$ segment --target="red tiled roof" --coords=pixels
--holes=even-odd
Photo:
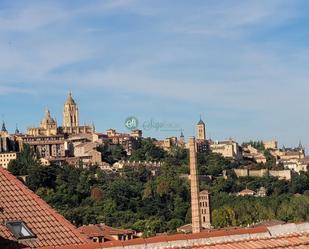
[[[19,220],[24,222],[32,231],[37,237],[34,243],[35,247],[52,246],[59,246],[76,244],[80,244],[88,240],[77,230],[77,229],[62,216],[55,211],[39,197],[31,191],[21,182],[7,171],[0,167],[0,207],[4,210],[0,215],[0,236],[8,240],[16,241],[14,237],[4,224],[7,221]],[[28,246],[27,242],[23,243]]]
[[[240,249],[266,249],[277,248],[275,249],[284,248],[286,249],[291,248],[303,249],[304,248],[309,249],[309,234],[308,233],[304,234],[295,234],[287,236],[277,237],[271,238],[259,239],[240,241],[221,243],[211,244],[209,245],[195,246],[191,248],[198,249],[231,249],[235,248]]]
[[[91,224],[89,225],[85,225],[78,228],[78,229],[81,233],[86,235],[89,238],[101,236],[108,238],[109,238],[112,240],[114,239],[110,236],[113,235],[124,235],[133,234],[136,232],[135,231],[128,229],[119,229],[110,227],[104,224]]]
[[[170,236],[155,237],[150,239],[138,239],[127,241],[112,241],[99,244],[100,243],[90,243],[79,245],[64,246],[56,249],[98,249],[111,248],[115,247],[134,248],[134,246],[147,245],[147,248],[151,248],[151,244],[158,243],[162,243],[169,242],[169,246],[160,245],[160,247],[156,246],[154,248],[177,249],[183,248],[200,249],[276,249],[309,249],[309,233],[303,233],[301,234],[290,234],[285,236],[275,237],[244,240],[231,241],[227,242],[222,242],[210,243],[205,246],[205,242],[201,241],[199,242],[195,241],[195,245],[201,243],[201,245],[189,246],[181,247],[183,246],[173,246],[173,241],[178,240],[167,240],[168,237],[173,238]],[[176,235],[179,236],[183,236],[182,240],[193,239],[186,235]],[[54,247],[40,247],[39,249],[54,249]]]

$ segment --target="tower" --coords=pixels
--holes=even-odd
[[[210,197],[209,192],[206,190],[199,192],[200,211],[201,219],[201,224],[202,228],[207,229],[211,229],[211,214]]]
[[[178,144],[181,146],[185,146],[185,140],[184,135],[182,129],[181,131],[181,135],[180,135]]]
[[[200,212],[199,197],[199,181],[197,169],[197,157],[196,152],[197,154],[195,139],[194,137],[190,137],[189,140],[189,149],[190,169],[191,193],[191,201],[192,221],[192,233],[198,233],[202,230]]]
[[[6,133],[7,133],[7,129],[6,128],[4,120],[2,124],[1,132]]]
[[[1,130],[0,131],[0,152],[8,152],[9,150],[9,143],[8,141],[9,135],[5,125],[5,122],[3,121]]]
[[[63,127],[72,129],[78,127],[79,127],[79,111],[77,106],[73,98],[71,93],[69,93],[68,97],[64,105],[63,118]]]
[[[205,124],[202,120],[200,116],[200,119],[196,126],[197,132],[197,140],[206,140],[206,137]]]

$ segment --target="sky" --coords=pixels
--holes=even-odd
[[[0,0],[0,114],[10,132],[14,132],[17,123],[19,129],[25,132],[27,127],[38,126],[47,107],[61,126],[64,102],[70,90],[79,107],[81,123],[94,123],[97,130],[103,132],[110,127],[126,132],[125,119],[132,116],[137,118],[140,128],[144,130],[144,135],[160,138],[179,135],[181,129],[186,137],[195,135],[195,126],[201,115],[206,125],[207,136],[215,140],[232,138],[238,141],[278,139],[280,145],[295,146],[301,141],[309,150],[309,117],[307,113],[309,105],[309,28],[309,1],[305,0],[154,0],[60,0],[44,1]]]

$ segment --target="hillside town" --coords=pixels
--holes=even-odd
[[[73,166],[82,163],[85,167],[88,165],[98,165],[103,170],[112,171],[116,171],[126,166],[134,167],[137,165],[144,165],[149,168],[153,167],[158,168],[161,162],[141,161],[130,161],[120,160],[113,163],[109,163],[104,160],[104,156],[100,149],[112,150],[115,146],[121,146],[124,150],[127,156],[131,155],[133,151],[140,147],[143,136],[142,130],[134,129],[127,133],[119,132],[112,128],[103,133],[96,131],[94,124],[80,126],[79,113],[78,107],[70,92],[63,106],[63,126],[58,126],[56,119],[51,116],[50,110],[46,110],[44,115],[38,127],[29,127],[24,135],[16,128],[15,133],[10,135],[3,120],[0,136],[0,167],[7,168],[10,161],[15,159],[25,143],[33,149],[43,165],[47,166],[52,163],[60,165],[64,163],[67,163]],[[258,148],[249,143],[240,144],[232,139],[221,141],[215,141],[206,137],[206,125],[201,118],[196,125],[196,140],[198,152],[210,152],[219,154],[226,158],[239,162],[246,162],[241,169],[235,169],[236,176],[262,176],[267,173],[280,178],[291,179],[292,175],[303,171],[307,172],[307,166],[309,163],[309,158],[305,154],[305,150],[301,143],[296,147],[292,148],[278,147],[278,141],[260,141]],[[179,137],[168,137],[163,140],[155,140],[155,144],[166,151],[170,151],[175,147],[189,148],[182,131]],[[268,161],[270,157],[275,160],[273,166],[268,168],[256,169],[256,165],[265,165]],[[265,155],[265,151],[269,152],[269,156]]]
[[[66,0],[0,0],[0,249],[309,249],[309,159],[308,106],[309,0],[268,0],[193,0],[189,1],[93,0],[82,1]]]
[[[212,203],[215,193],[211,193],[211,188],[200,190],[200,185],[209,182],[213,184],[219,179],[230,181],[239,178],[250,179],[245,187],[234,193],[235,198],[265,198],[271,194],[266,184],[251,190],[248,185],[252,179],[278,179],[275,181],[293,182],[294,178],[308,171],[309,158],[305,154],[305,150],[301,143],[295,148],[278,148],[278,141],[252,141],[240,144],[232,139],[221,141],[214,141],[206,137],[206,123],[200,118],[196,125],[196,136],[185,139],[182,131],[179,137],[169,137],[163,140],[158,140],[154,138],[144,138],[142,130],[133,129],[128,133],[121,133],[112,128],[103,133],[96,131],[94,124],[80,126],[79,109],[70,92],[63,106],[63,126],[58,126],[56,119],[52,117],[50,111],[46,110],[43,118],[38,127],[29,127],[24,135],[17,128],[14,134],[9,134],[4,121],[2,125],[0,145],[1,189],[11,188],[10,192],[3,191],[0,204],[2,212],[1,216],[5,225],[0,227],[0,235],[7,239],[7,248],[16,248],[9,242],[15,238],[14,226],[21,226],[28,231],[32,240],[24,240],[17,237],[18,244],[38,248],[45,248],[39,246],[51,246],[56,249],[69,243],[74,244],[95,243],[88,248],[104,248],[108,247],[125,248],[133,248],[140,243],[155,243],[157,248],[168,248],[168,244],[177,240],[180,249],[188,245],[202,245],[209,239],[218,246],[223,241],[230,243],[235,240],[240,241],[262,236],[265,240],[275,240],[274,235],[269,236],[270,232],[282,236],[291,236],[299,237],[299,233],[309,232],[309,223],[303,223],[299,225],[281,220],[259,219],[243,228],[235,228],[233,221],[226,219],[224,224],[220,225]],[[36,173],[27,169],[23,171],[18,161],[25,156],[26,150],[33,155],[32,160],[37,160],[37,172],[40,168],[47,173],[49,168],[57,168],[62,171],[63,166],[81,171],[96,168],[104,174],[118,176],[122,179],[128,170],[138,171],[145,168],[154,178],[160,178],[165,170],[167,163],[164,157],[158,156],[153,160],[140,160],[152,150],[159,150],[154,153],[172,155],[177,151],[188,151],[189,165],[183,165],[186,170],[179,175],[179,181],[190,182],[191,224],[176,223],[173,233],[179,234],[179,238],[167,233],[159,233],[132,227],[122,228],[111,227],[107,224],[98,222],[92,223],[88,221],[76,224],[81,226],[77,229],[57,214],[42,200],[35,204],[37,196],[10,174],[7,170],[14,173],[32,189],[37,189],[40,193],[40,188],[32,187],[33,180],[31,175]],[[223,166],[223,170],[215,173],[203,173],[199,168],[200,162],[199,155],[206,155],[218,157],[213,163],[221,160],[233,166]],[[39,230],[40,226],[48,226],[45,222],[54,223],[53,219],[57,220],[59,227],[68,226],[71,234],[66,233],[67,240],[55,230],[52,235],[48,230]],[[23,211],[22,201],[14,204],[10,201],[5,203],[1,201],[18,198],[32,204],[38,209],[42,208],[47,211]],[[102,190],[91,185],[91,198],[101,200]],[[40,221],[31,215],[40,212],[47,212],[50,220]],[[145,143],[152,143],[152,148],[148,147],[141,157],[137,156]],[[193,244],[190,237],[183,237],[191,233],[200,235]],[[227,230],[217,230],[226,227],[232,227]],[[181,167],[171,164],[167,167]],[[39,184],[46,184],[37,179]],[[10,230],[13,234],[8,237]],[[32,231],[36,236],[31,237]],[[133,241],[127,245],[126,241]],[[26,168],[31,166],[27,164]]]

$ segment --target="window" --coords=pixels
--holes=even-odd
[[[7,227],[17,240],[22,240],[27,239],[36,238],[36,237],[32,231],[28,228],[24,222],[20,221],[9,221],[5,223]]]

